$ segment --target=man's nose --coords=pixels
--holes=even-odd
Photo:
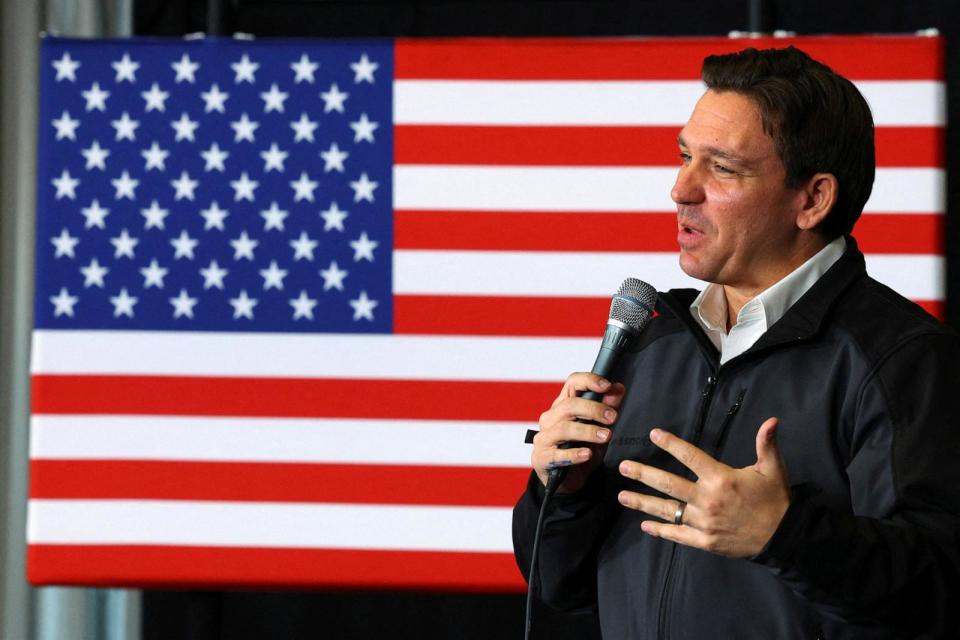
[[[675,182],[671,191],[671,197],[674,202],[678,204],[687,204],[700,202],[703,198],[703,190],[702,185],[695,167],[688,165],[680,168]]]

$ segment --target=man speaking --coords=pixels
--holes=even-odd
[[[680,265],[685,273],[708,283],[702,291],[676,290],[659,294],[657,315],[621,359],[612,383],[590,373],[571,374],[553,405],[542,414],[532,454],[533,475],[514,512],[514,542],[520,568],[529,567],[535,526],[549,471],[561,465],[569,470],[545,515],[537,589],[544,602],[566,610],[598,609],[604,638],[759,638],[768,639],[957,637],[960,584],[960,340],[913,303],[870,278],[851,232],[871,191],[875,172],[873,123],[868,105],[852,83],[793,47],[707,57],[701,73],[708,88],[678,136],[680,167],[671,195],[677,206]],[[576,396],[585,389],[603,393],[602,403]]]

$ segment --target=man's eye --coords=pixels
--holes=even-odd
[[[685,164],[689,162],[691,158],[690,154],[685,152],[681,152],[679,155],[681,163]]]
[[[715,164],[714,166],[715,168],[719,173],[730,174],[734,173],[734,171],[721,164]]]

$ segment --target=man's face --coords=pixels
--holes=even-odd
[[[805,193],[785,187],[785,167],[776,152],[773,139],[763,131],[759,110],[752,100],[733,91],[717,92],[709,89],[700,100],[688,122],[679,135],[681,167],[670,197],[677,203],[681,269],[691,277],[744,290],[761,291],[797,267],[797,213],[802,207]]]

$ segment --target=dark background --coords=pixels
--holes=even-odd
[[[135,0],[135,35],[177,36],[189,33],[227,34],[241,32],[263,37],[437,36],[724,35],[734,30],[793,31],[799,35],[830,33],[902,33],[936,27],[947,41],[948,105],[947,152],[948,184],[947,231],[947,321],[957,328],[960,321],[960,228],[957,221],[960,204],[960,39],[960,3],[955,0],[633,0],[427,0],[417,1],[353,0]],[[494,639],[522,637],[524,597],[519,595],[398,592],[253,592],[145,591],[143,605],[144,640],[181,638],[191,640],[298,639]],[[536,638],[591,640],[600,636],[590,616],[564,616],[538,606],[535,612]]]

